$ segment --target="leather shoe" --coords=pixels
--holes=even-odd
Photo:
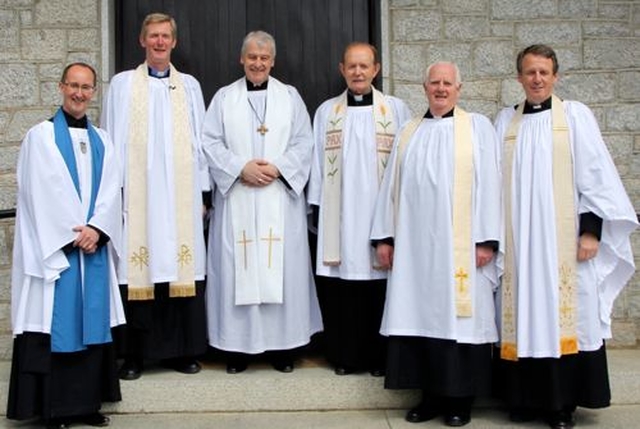
[[[452,414],[450,415],[446,415],[445,418],[445,423],[447,426],[454,427],[460,427],[465,425],[469,423],[471,419],[469,414],[465,414],[465,415],[462,414],[458,415]]]
[[[381,368],[374,368],[369,371],[372,377],[383,377],[385,374],[385,370]]]
[[[141,377],[143,369],[143,365],[140,361],[133,359],[126,359],[123,363],[118,372],[119,378],[122,380],[135,380]]]
[[[46,421],[45,425],[47,429],[65,429],[69,428],[69,422],[66,420],[59,418],[53,418]]]
[[[558,411],[550,413],[548,420],[549,426],[553,429],[569,429],[574,427],[575,423],[573,413],[566,411]]]
[[[422,404],[408,411],[405,417],[405,420],[412,423],[417,423],[427,421],[433,419],[439,415],[438,411]]]
[[[200,372],[201,368],[200,364],[196,360],[189,358],[177,358],[179,359],[174,359],[170,365],[171,368],[176,371],[185,374],[195,374]]]
[[[107,427],[110,423],[110,418],[98,412],[80,417],[79,420],[82,423],[90,426],[99,427]]]
[[[227,374],[237,374],[243,372],[247,369],[248,365],[247,363],[235,362],[231,361],[227,363],[226,370]]]
[[[292,361],[288,360],[280,360],[282,361],[277,361],[272,364],[274,369],[275,369],[280,372],[287,373],[292,373],[294,369],[294,365]]]
[[[355,369],[350,367],[344,366],[336,366],[334,370],[334,374],[341,376],[352,374],[355,372]]]

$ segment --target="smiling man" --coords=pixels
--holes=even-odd
[[[376,376],[384,376],[386,356],[386,341],[379,333],[385,294],[386,271],[377,269],[374,251],[369,240],[371,218],[379,186],[396,132],[411,114],[404,102],[397,98],[383,94],[372,86],[380,68],[375,47],[364,42],[353,42],[346,47],[339,67],[348,89],[341,94],[324,102],[317,110],[314,119],[314,155],[307,199],[318,219],[318,239],[316,267],[318,292],[325,328],[325,354],[338,376],[366,370]]]
[[[308,179],[313,141],[309,117],[305,105],[296,89],[270,76],[276,58],[276,46],[272,36],[262,31],[248,33],[242,44],[240,60],[246,75],[218,91],[207,110],[203,128],[203,147],[215,185],[214,211],[211,219],[207,295],[209,345],[227,352],[227,372],[233,374],[244,371],[251,355],[269,351],[273,367],[280,372],[293,372],[294,358],[291,350],[309,343],[312,334],[323,329],[312,275],[307,235],[306,209],[304,189]]]
[[[26,419],[41,415],[47,427],[61,429],[74,422],[103,427],[109,424],[109,418],[99,413],[103,401],[119,401],[121,397],[110,327],[125,323],[115,270],[115,261],[121,252],[121,203],[117,162],[110,139],[104,131],[94,127],[85,115],[96,90],[96,71],[86,63],[73,63],[65,68],[58,87],[64,102],[54,117],[31,128],[22,143],[17,169],[18,199],[12,270],[12,328],[15,336],[7,413],[9,419]]]
[[[439,62],[427,67],[423,85],[430,105],[426,114],[409,122],[398,133],[376,204],[371,235],[380,265],[390,270],[381,333],[389,337],[389,355],[385,387],[393,389],[423,389],[422,402],[407,413],[406,420],[413,422],[427,421],[443,414],[448,426],[462,426],[470,422],[472,402],[476,396],[489,394],[492,345],[497,339],[493,294],[498,282],[497,256],[501,234],[501,199],[498,160],[498,141],[490,121],[482,115],[466,112],[457,105],[462,85],[457,65],[447,62]]]
[[[610,405],[610,393],[604,340],[611,337],[611,313],[614,300],[635,271],[628,235],[638,226],[635,213],[601,135],[596,119],[590,109],[580,102],[563,100],[554,94],[554,86],[558,79],[558,60],[553,49],[545,45],[532,45],[522,50],[517,57],[517,77],[527,98],[517,106],[504,108],[497,116],[496,127],[504,146],[503,166],[506,220],[505,274],[502,285],[500,372],[502,391],[514,421],[534,419],[540,412],[552,428],[563,429],[574,425],[573,413],[577,406],[600,408]]]
[[[203,192],[210,188],[205,164],[201,156],[199,133],[204,113],[204,103],[199,82],[190,75],[178,72],[171,63],[171,54],[177,43],[176,24],[171,16],[156,13],[147,16],[143,22],[139,41],[146,54],[146,61],[134,70],[125,71],[113,77],[103,106],[101,124],[112,136],[121,165],[124,202],[124,253],[118,266],[118,275],[128,320],[124,334],[116,339],[121,353],[125,359],[120,371],[121,379],[131,380],[140,377],[145,359],[162,360],[164,365],[186,374],[197,373],[201,368],[195,357],[206,352],[206,328],[204,302],[205,248],[203,230]]]

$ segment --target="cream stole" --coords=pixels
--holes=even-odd
[[[562,355],[578,353],[576,318],[577,302],[577,252],[573,165],[568,129],[562,101],[553,94],[551,107],[553,138],[553,183],[558,261],[559,300],[558,305],[558,312],[560,328],[560,339],[559,350]],[[517,135],[523,115],[524,101],[518,107],[505,136],[505,145],[503,171],[505,207],[506,242],[505,247],[505,264],[502,282],[502,312],[501,359],[518,361],[517,338],[516,330],[517,322],[517,293],[514,278],[517,273],[514,262],[514,248],[512,218],[513,159],[517,143]]]
[[[324,151],[323,194],[323,203],[322,212],[324,229],[323,244],[323,264],[330,266],[336,266],[341,264],[340,237],[341,195],[342,173],[342,151],[343,131],[347,110],[347,91],[344,91],[332,108],[328,120]],[[373,95],[373,113],[374,117],[377,158],[378,183],[381,182],[391,150],[397,127],[393,113],[381,92],[372,87]]]
[[[453,252],[454,270],[452,277],[455,286],[456,306],[456,313],[458,317],[473,317],[473,307],[471,297],[471,278],[472,272],[475,268],[475,257],[473,238],[471,229],[472,221],[472,194],[474,173],[472,127],[471,116],[464,110],[456,106],[454,112],[454,170],[452,230],[453,234]],[[401,177],[400,168],[407,145],[422,121],[423,117],[418,117],[409,122],[402,131],[399,138],[396,159],[394,189],[393,193],[394,197],[395,223],[398,221],[399,190]]]
[[[154,298],[154,286],[150,278],[149,269],[150,255],[147,247],[148,239],[147,219],[150,214],[147,211],[147,177],[149,88],[148,67],[146,61],[135,70],[131,87],[132,89],[127,162],[128,219],[128,300],[146,300]],[[170,284],[170,297],[182,297],[195,296],[195,256],[193,218],[193,159],[191,138],[192,133],[185,87],[178,71],[171,64],[168,89],[170,93],[172,117],[172,129],[176,222],[178,244],[175,252],[178,263],[178,279]]]
[[[284,207],[286,192],[278,179],[270,185],[260,188],[249,187],[238,182],[232,188],[228,196],[234,244],[235,305],[246,305],[266,303],[283,303],[284,274],[283,269],[285,211]],[[270,130],[263,136],[259,135],[252,125],[252,113],[244,78],[237,81],[232,85],[227,93],[223,104],[225,135],[229,149],[247,161],[261,157],[255,155],[253,147],[256,141],[265,147],[262,158],[272,162],[285,152],[290,137],[293,106],[287,86],[270,76],[267,91],[265,122]]]

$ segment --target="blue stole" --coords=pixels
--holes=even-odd
[[[70,265],[68,269],[64,270],[55,284],[52,325],[51,330],[51,352],[74,352],[86,349],[88,345],[108,343],[112,341],[110,327],[110,288],[107,246],[100,246],[94,254],[84,254],[84,277],[81,271],[80,262],[80,251],[77,247],[66,255]],[[79,197],[81,198],[77,166],[70,133],[63,111],[59,109],[53,119],[55,142],[64,160]],[[92,217],[102,175],[104,156],[104,145],[95,128],[88,121],[87,126],[92,158],[92,184],[90,204],[87,221]]]

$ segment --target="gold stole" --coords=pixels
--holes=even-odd
[[[148,67],[146,61],[135,70],[132,85],[131,106],[127,162],[128,219],[128,300],[148,300],[154,298],[154,286],[150,279],[149,266],[151,256],[148,250],[147,199],[148,110],[149,106],[148,89]],[[191,138],[192,134],[185,88],[177,70],[170,64],[169,89],[171,101],[175,204],[178,242],[175,252],[178,263],[178,279],[170,284],[169,297],[182,297],[195,296],[195,267],[193,217],[193,159]]]
[[[324,151],[324,164],[323,203],[322,212],[324,228],[323,243],[323,265],[334,266],[341,265],[340,242],[341,191],[342,175],[342,150],[343,130],[347,109],[347,90],[339,98],[333,107],[328,120]],[[377,158],[378,183],[381,182],[391,150],[397,127],[390,108],[383,94],[372,87],[373,95],[373,113],[374,117]]]
[[[471,283],[470,278],[474,264],[471,226],[472,222],[472,194],[474,170],[473,157],[472,125],[470,115],[462,109],[456,106],[454,112],[454,164],[453,211],[452,222],[454,271],[452,275],[456,299],[456,313],[458,317],[472,317],[473,313],[471,294]],[[394,200],[395,222],[398,221],[399,190],[400,184],[400,166],[408,143],[420,124],[423,118],[415,118],[406,125],[401,133],[398,144],[393,196]]]
[[[578,353],[576,318],[577,300],[577,253],[573,166],[568,128],[562,102],[557,96],[552,95],[553,159],[553,183],[558,263],[559,297],[560,351],[562,355]],[[505,144],[503,174],[503,183],[505,203],[505,223],[506,227],[505,264],[502,282],[502,312],[501,359],[514,361],[518,360],[516,325],[517,313],[517,293],[514,286],[514,276],[517,272],[514,263],[514,247],[512,225],[512,185],[513,159],[517,141],[517,135],[523,115],[524,101],[518,107],[505,136]]]

